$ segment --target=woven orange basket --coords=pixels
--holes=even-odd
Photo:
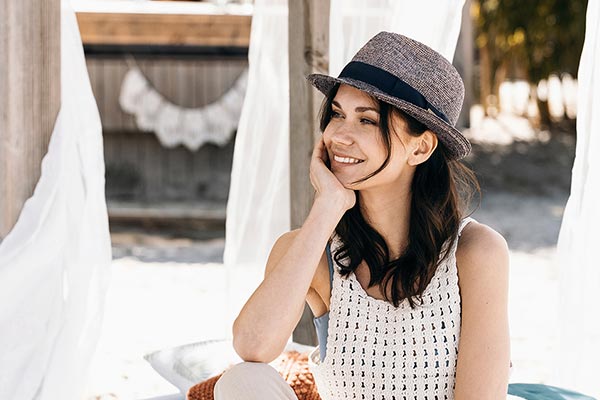
[[[292,388],[299,400],[321,400],[316,387],[313,376],[308,367],[308,353],[302,354],[296,351],[286,351],[279,356],[271,365],[277,370],[284,379]],[[187,394],[187,400],[214,400],[213,392],[215,384],[223,374],[222,373],[197,384],[190,388]]]

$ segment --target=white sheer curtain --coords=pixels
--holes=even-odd
[[[224,260],[227,270],[227,322],[229,327],[245,302],[262,279],[265,264],[271,247],[278,236],[290,229],[289,140],[289,95],[288,72],[288,13],[287,0],[255,0],[253,13],[249,53],[248,82],[236,137],[227,212]]]
[[[429,46],[444,55],[448,60],[452,61],[460,30],[463,4],[465,0],[422,0],[418,1],[404,0],[331,0],[330,25],[330,74],[337,76],[360,47],[370,38],[380,31],[389,31],[399,33],[419,41]]]
[[[272,245],[278,236],[290,228],[289,190],[288,61],[287,0],[255,0],[249,56],[249,81],[236,140],[227,215],[225,263],[229,265],[248,263],[264,264]],[[383,29],[401,33],[421,41],[439,51],[451,60],[455,49],[461,22],[461,12],[464,0],[452,0],[441,2],[437,0],[426,0],[419,2],[404,0],[331,0],[330,27],[330,72],[336,76],[352,55],[372,36]]]
[[[82,399],[89,364],[100,332],[104,300],[109,278],[111,251],[104,191],[104,161],[100,119],[87,74],[82,45],[76,20],[67,0],[62,0],[61,32],[61,109],[55,125],[47,154],[43,160],[41,177],[31,198],[26,202],[14,228],[0,245],[0,399],[21,400]]]
[[[600,0],[590,0],[588,4],[585,40],[578,73],[578,103],[576,155],[572,173],[571,193],[564,214],[558,243],[557,258],[560,274],[560,342],[557,379],[563,386],[571,388],[592,396],[600,398],[600,382],[598,378],[600,357],[600,257],[598,253],[600,218],[600,113],[600,15]]]
[[[269,251],[277,237],[290,229],[289,162],[289,121],[288,42],[287,0],[255,0],[250,41],[248,83],[236,138],[227,213],[224,261],[226,265],[253,264],[264,264]]]

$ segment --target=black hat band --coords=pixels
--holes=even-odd
[[[450,123],[447,117],[428,102],[422,94],[405,82],[384,70],[368,64],[356,61],[352,61],[346,65],[340,74],[338,78],[349,78],[366,83],[375,87],[389,95],[403,100],[427,111],[430,111],[447,123]]]

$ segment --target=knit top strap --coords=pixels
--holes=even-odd
[[[458,236],[460,236],[463,230],[469,222],[476,221],[474,218],[470,217],[466,217],[461,220],[458,231]]]
[[[329,268],[330,286],[330,293],[331,291],[333,280],[334,269],[331,251],[331,242],[328,242],[327,246],[326,247],[326,254]]]

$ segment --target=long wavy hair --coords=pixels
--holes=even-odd
[[[346,212],[336,227],[336,232],[342,243],[333,256],[342,276],[349,276],[364,259],[370,271],[369,287],[379,284],[386,300],[397,308],[406,298],[412,308],[423,303],[422,295],[441,262],[449,255],[451,239],[456,237],[461,219],[464,215],[469,215],[468,208],[475,193],[478,195],[479,205],[481,196],[480,186],[473,171],[459,161],[450,159],[441,141],[428,160],[420,164],[416,168],[411,185],[412,195],[408,244],[399,258],[390,260],[390,251],[383,237],[364,218],[360,210],[358,190],[356,204]],[[387,150],[387,156],[380,168],[354,183],[364,182],[381,171],[388,165],[391,154],[391,140],[390,135],[394,133],[390,123],[394,113],[406,122],[406,130],[410,135],[418,137],[427,130],[426,126],[392,105],[373,98],[379,105],[379,127],[382,138]],[[323,132],[332,118],[332,103],[339,87],[337,85],[324,100],[320,114],[320,128]],[[389,298],[387,288],[391,285],[391,298]]]

